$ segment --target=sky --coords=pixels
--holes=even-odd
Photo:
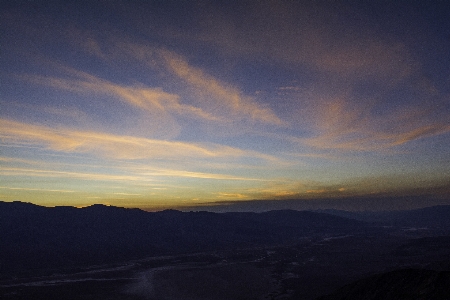
[[[450,10],[444,1],[70,1],[33,1],[17,0],[0,2],[0,200],[29,202],[46,206],[64,205],[82,207],[96,203],[153,210],[231,205],[239,203],[262,205],[266,201],[276,208],[278,203],[332,203],[333,208],[348,207],[348,199],[361,210],[369,197],[371,208],[377,209],[377,199],[384,199],[378,208],[409,207],[412,199],[418,199],[415,205],[450,204]]]

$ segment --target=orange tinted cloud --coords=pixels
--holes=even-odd
[[[216,120],[218,119],[197,107],[180,103],[180,98],[178,95],[165,92],[160,88],[150,88],[143,86],[122,86],[94,76],[87,73],[66,68],[70,74],[75,76],[75,78],[67,79],[63,78],[36,76],[22,76],[26,79],[35,83],[47,85],[57,89],[61,89],[84,94],[91,93],[111,95],[126,103],[143,110],[155,117],[167,117],[167,113],[175,113],[195,118],[210,120]]]
[[[234,199],[232,200],[240,199],[238,200],[245,199],[250,199],[250,196],[248,195],[243,194],[239,193],[226,193],[220,192],[222,193],[217,193],[217,196],[215,196],[219,199]]]
[[[138,181],[141,182],[149,181],[153,181],[153,179],[139,176],[129,175],[119,175],[107,174],[93,173],[73,172],[53,170],[34,169],[26,168],[2,168],[0,171],[0,175],[5,176],[18,176],[33,177],[56,178],[72,178],[84,180],[105,181],[132,182]]]
[[[119,175],[100,173],[94,173],[78,172],[54,170],[37,169],[14,167],[5,167],[0,170],[0,175],[5,176],[45,177],[46,178],[70,178],[93,181],[115,181],[124,183],[128,183],[132,182],[137,184],[139,183],[152,182],[157,180],[160,181],[161,177],[182,177],[202,179],[225,180],[256,181],[265,181],[260,179],[241,177],[225,174],[194,172],[182,170],[166,169],[155,169],[150,172],[135,172],[130,175]],[[0,187],[1,188],[15,190],[40,190],[42,189],[22,188],[18,188]],[[119,193],[113,193],[120,195],[139,195],[141,194]],[[64,191],[62,190],[48,190],[51,191]],[[165,188],[152,188],[155,189],[167,189]],[[72,192],[74,191],[69,191],[65,190],[65,192]]]
[[[73,193],[76,191],[70,190],[51,189],[32,188],[18,187],[10,187],[0,186],[0,189],[17,190],[24,191],[43,192],[47,192],[66,193]]]
[[[450,132],[450,124],[449,119],[438,115],[435,112],[423,107],[405,106],[396,111],[388,111],[381,115],[374,114],[373,109],[376,103],[367,103],[348,100],[349,96],[345,95],[339,97],[327,99],[317,99],[307,112],[310,116],[308,126],[313,136],[306,138],[295,138],[291,139],[308,146],[324,149],[334,149],[368,151],[380,150],[405,144],[411,141]]]
[[[144,110],[156,117],[161,117],[157,114],[173,113],[206,121],[225,123],[235,120],[250,120],[254,122],[281,126],[286,124],[268,106],[257,102],[254,98],[245,95],[236,88],[226,84],[201,70],[190,65],[183,57],[172,52],[142,45],[127,43],[115,42],[113,48],[127,59],[133,58],[143,63],[149,67],[149,71],[157,70],[161,73],[161,68],[165,68],[164,72],[170,71],[177,79],[185,82],[195,89],[197,101],[196,106],[182,103],[185,96],[164,92],[160,87],[150,88],[143,85],[129,86],[122,86],[80,71],[62,67],[62,70],[74,77],[70,79],[38,76],[24,76],[24,78],[39,84],[49,85],[55,88],[67,90],[79,93],[94,92],[114,96],[129,104]],[[106,60],[103,54],[98,56]],[[94,41],[90,44],[97,45]]]
[[[182,170],[162,169],[154,169],[153,171],[147,172],[142,172],[143,175],[160,176],[164,176],[185,177],[192,178],[211,179],[228,180],[261,181],[266,181],[262,179],[240,177],[231,175],[223,174],[196,172]]]
[[[271,159],[271,157],[254,151],[247,152],[236,148],[214,144],[206,144],[161,140],[151,139],[129,136],[116,135],[90,131],[82,131],[66,129],[54,129],[50,127],[28,124],[4,119],[0,119],[0,137],[3,142],[25,145],[38,145],[43,146],[54,151],[69,152],[87,152],[112,158],[127,159],[160,158],[208,158],[256,156],[262,159]]]
[[[271,109],[254,101],[251,97],[243,95],[238,89],[228,86],[224,83],[207,74],[198,68],[189,65],[187,61],[180,56],[168,51],[161,51],[161,54],[166,63],[167,67],[177,76],[192,86],[196,88],[198,93],[207,97],[209,103],[201,103],[209,109],[216,112],[220,115],[226,115],[228,113],[245,118],[249,118],[253,121],[276,125],[283,125],[284,123]]]

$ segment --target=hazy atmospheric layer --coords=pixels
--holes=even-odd
[[[21,200],[43,205],[66,205],[83,206],[96,203],[152,209],[254,199],[307,199],[375,195],[431,195],[444,200],[450,189],[450,10],[444,1],[306,1],[30,1],[3,1],[0,5],[0,81],[0,200]]]

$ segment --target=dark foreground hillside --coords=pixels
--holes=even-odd
[[[419,300],[446,300],[450,299],[450,272],[446,271],[439,271],[415,269],[403,269],[372,276],[355,282],[343,287],[331,295],[321,297],[316,300],[342,300],[347,299],[370,300],[412,300],[410,299]]]

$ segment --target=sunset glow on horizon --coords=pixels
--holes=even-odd
[[[0,201],[24,201],[46,206],[87,206],[95,203],[152,210],[204,206],[237,201],[302,199],[344,199],[348,197],[427,196],[437,199],[434,203],[450,203],[450,11],[444,2],[371,2],[362,4],[358,1],[240,1],[236,2],[202,1],[13,1],[0,4],[1,83],[0,88]]]

